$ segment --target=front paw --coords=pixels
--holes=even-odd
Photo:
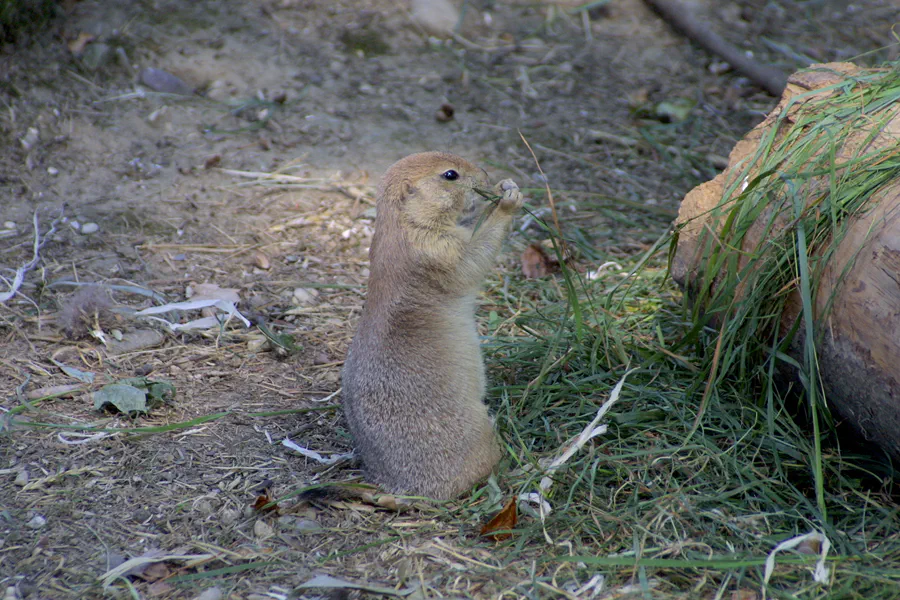
[[[497,205],[499,210],[508,213],[516,212],[522,207],[523,201],[523,197],[516,183],[511,179],[505,179],[496,184],[494,190],[501,197]]]

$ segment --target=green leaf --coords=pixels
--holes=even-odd
[[[131,386],[141,390],[145,391],[151,406],[161,403],[169,402],[174,398],[176,389],[174,385],[167,381],[163,380],[151,380],[145,377],[135,377],[121,380],[120,384]]]
[[[124,414],[129,414],[139,412],[148,413],[146,401],[147,396],[146,392],[131,385],[127,385],[122,383],[113,383],[105,386],[93,394],[95,410],[101,410],[111,405]]]

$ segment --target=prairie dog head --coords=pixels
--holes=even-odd
[[[427,152],[407,156],[390,167],[384,176],[379,195],[378,213],[391,212],[400,217],[401,221],[418,228],[442,230],[456,225],[463,213],[473,208],[478,197],[474,187],[489,188],[487,172],[464,159],[448,153],[436,152]]]

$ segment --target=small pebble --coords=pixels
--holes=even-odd
[[[254,261],[255,265],[261,269],[266,270],[270,269],[271,266],[269,258],[263,253],[258,251],[254,255]]]
[[[99,229],[99,225],[92,222],[88,222],[83,225],[80,232],[85,235],[96,233]]]
[[[323,531],[321,524],[314,520],[308,519],[300,519],[293,524],[293,528],[296,532],[308,534],[315,533],[319,533]]]
[[[189,85],[176,76],[163,70],[149,67],[143,70],[140,75],[141,82],[157,92],[181,95],[191,95],[193,92]]]
[[[254,527],[254,533],[256,537],[262,540],[272,537],[274,534],[273,528],[264,521],[260,519],[255,522]]]
[[[225,509],[221,511],[220,522],[225,525],[230,525],[235,523],[239,518],[240,520],[242,514],[241,511],[234,509]]]
[[[24,137],[19,140],[25,150],[28,151],[36,144],[39,139],[39,130],[33,127],[29,127]]]
[[[47,169],[47,173],[52,176],[58,175],[59,174],[59,170],[57,168],[53,167],[48,167]]]
[[[223,597],[223,593],[221,589],[217,587],[213,587],[206,590],[194,598],[194,600],[221,600]]]
[[[293,303],[297,305],[307,305],[313,303],[318,295],[318,291],[314,289],[297,288],[293,290],[292,299]]]
[[[21,600],[21,596],[18,593],[15,586],[8,586],[5,591],[4,596],[3,594],[2,600]]]
[[[142,377],[147,375],[154,371],[153,365],[149,363],[146,363],[135,369],[135,376]]]
[[[72,220],[68,223],[71,228],[72,228],[77,231],[81,230],[81,224],[76,220]]]
[[[46,524],[46,519],[40,515],[35,515],[32,519],[28,521],[27,526],[32,529],[38,529],[43,528]]]
[[[164,124],[165,120],[164,117],[168,111],[168,107],[164,106],[153,111],[148,115],[146,119],[148,123],[152,124]]]
[[[268,340],[263,336],[254,336],[249,339],[247,343],[247,348],[249,352],[256,352],[260,351],[264,349],[268,343]]]
[[[29,480],[29,472],[25,469],[23,469],[18,472],[14,481],[14,484],[21,487],[25,486]]]
[[[458,24],[460,17],[458,10],[450,0],[412,0],[410,12],[412,19],[431,34],[443,37],[449,35]]]
[[[436,120],[440,122],[448,122],[452,120],[454,116],[455,111],[454,106],[448,103],[443,103],[435,115]]]
[[[15,222],[11,221],[7,221],[2,225],[7,229],[15,229],[17,228],[17,224]]]
[[[278,525],[285,529],[289,528],[300,534],[320,533],[324,530],[321,525],[317,520],[306,518],[300,518],[289,515],[278,518]]]

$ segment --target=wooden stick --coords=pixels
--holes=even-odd
[[[708,25],[699,21],[693,13],[677,0],[644,0],[660,17],[681,33],[708,51],[722,58],[736,70],[773,96],[779,97],[786,86],[787,76],[780,70],[774,67],[761,64],[749,58],[740,50],[726,41],[710,29]]]

